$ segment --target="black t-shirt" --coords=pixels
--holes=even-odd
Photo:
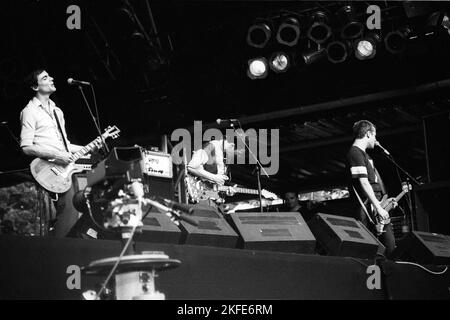
[[[356,146],[352,146],[347,154],[347,170],[349,185],[350,193],[353,194],[353,186],[364,201],[367,197],[365,193],[362,189],[360,183],[357,183],[359,178],[367,178],[373,189],[378,199],[384,193],[383,190],[382,183],[377,172],[373,161],[369,155],[364,151]]]

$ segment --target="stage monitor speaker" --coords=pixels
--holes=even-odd
[[[250,212],[231,213],[230,216],[240,236],[238,243],[239,248],[254,250],[262,250],[288,252],[311,254],[315,252],[316,240],[300,213],[294,212],[274,212],[270,213]]]
[[[200,205],[196,205],[193,213],[190,217],[198,223],[198,227],[184,221],[180,221],[180,227],[182,230],[182,238],[181,243],[196,245],[235,248],[238,238],[237,234],[227,222],[224,218],[221,213],[218,212],[216,208]]]
[[[321,247],[325,250],[328,255],[337,256],[344,256],[369,259],[375,257],[379,249],[378,243],[367,229],[362,227],[355,218],[319,213],[307,223]]]
[[[367,227],[360,221],[356,220],[360,226],[362,228],[366,230],[367,232],[377,244],[378,246],[377,255],[380,256],[385,256],[386,254],[386,248],[378,239],[373,233],[369,231]]]
[[[162,243],[179,244],[181,237],[181,231],[178,226],[177,227],[166,214],[160,212],[156,210],[148,213],[143,220],[142,233],[136,233],[135,238],[136,241],[150,242],[155,243]]]
[[[422,264],[450,264],[450,237],[445,235],[418,231],[412,231],[401,240],[398,243],[390,258],[394,260],[399,260],[415,262]]]

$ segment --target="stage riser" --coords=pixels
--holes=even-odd
[[[136,247],[138,251],[153,250],[163,251],[172,258],[181,260],[182,264],[179,268],[159,273],[156,283],[157,290],[165,293],[167,299],[307,299],[386,299],[383,290],[369,290],[366,284],[368,276],[365,265],[371,265],[370,261],[345,258],[219,248],[202,246],[138,243]],[[0,265],[0,299],[80,299],[82,291],[91,289],[104,278],[81,276],[81,289],[69,290],[66,283],[69,276],[67,272],[68,266],[83,266],[94,260],[118,255],[122,246],[119,241],[17,237],[9,236],[0,236],[0,250],[2,258]],[[449,272],[442,276],[430,275],[415,267],[388,263],[387,267],[393,271],[386,280],[394,299],[411,298],[428,298],[443,299],[448,298]]]

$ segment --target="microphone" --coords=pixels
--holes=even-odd
[[[71,85],[80,85],[89,86],[92,84],[89,82],[77,80],[72,79],[74,78],[68,78],[67,81],[68,84]]]
[[[216,120],[216,123],[219,125],[232,125],[240,123],[238,119],[220,119],[220,118]]]
[[[192,214],[193,214],[194,209],[192,206],[176,202],[168,199],[162,198],[166,206],[172,209],[177,210],[183,213]]]
[[[390,156],[390,152],[388,151],[383,147],[381,145],[378,141],[375,141],[375,146],[379,147],[386,155]]]
[[[197,221],[191,218],[185,214],[183,213],[182,212],[179,216],[179,219],[183,220],[187,222],[192,225],[197,226],[199,225]]]

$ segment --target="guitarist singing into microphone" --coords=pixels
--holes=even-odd
[[[27,78],[27,85],[33,90],[34,96],[20,113],[21,129],[21,146],[24,153],[29,156],[50,160],[57,164],[66,165],[73,161],[73,153],[80,151],[82,146],[72,144],[68,141],[65,127],[65,123],[63,111],[57,107],[50,97],[56,90],[52,77],[44,70],[40,69],[32,72]],[[54,234],[57,238],[66,236],[68,232],[78,219],[78,213],[72,205],[72,201],[74,192],[72,187],[69,191],[56,195],[57,200],[55,204],[56,210],[56,222],[54,226]],[[47,208],[47,219],[51,220],[55,218],[51,213],[54,210],[48,205],[49,201],[45,204],[41,204]],[[39,190],[40,200],[44,202],[48,198],[48,194],[41,189]]]
[[[373,161],[366,151],[368,149],[373,149],[376,144],[376,127],[370,122],[366,120],[360,120],[353,125],[354,140],[353,144],[347,154],[347,171],[349,174],[349,189],[355,208],[355,218],[359,220],[372,231],[386,248],[386,253],[389,255],[395,247],[395,240],[392,225],[389,220],[389,214],[383,207],[380,201],[384,194],[386,193],[380,176],[374,165]],[[394,199],[389,199],[395,207],[397,205]],[[381,226],[381,230],[377,228]]]

